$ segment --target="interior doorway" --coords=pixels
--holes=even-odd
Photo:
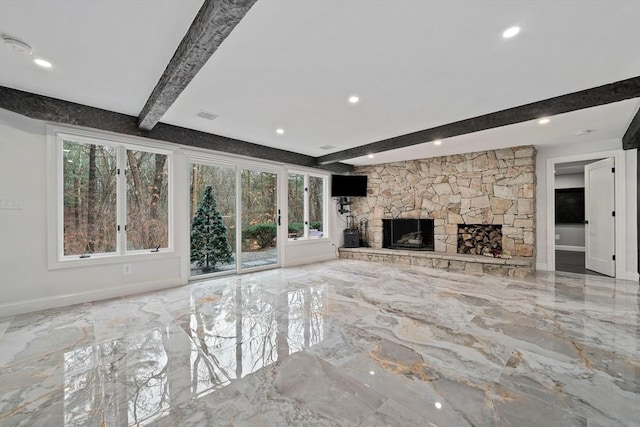
[[[548,227],[549,236],[548,245],[548,259],[549,269],[555,271],[565,271],[586,274],[599,274],[616,277],[616,251],[620,249],[619,234],[621,230],[616,230],[616,205],[621,205],[616,198],[618,184],[615,179],[616,152],[601,156],[595,153],[590,155],[573,156],[562,159],[549,159],[548,204],[549,208]]]

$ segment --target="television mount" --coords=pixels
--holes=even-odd
[[[338,211],[340,214],[349,213],[351,211],[345,208],[352,204],[348,197],[344,196],[341,196],[338,201],[339,207]]]

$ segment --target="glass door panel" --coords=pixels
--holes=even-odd
[[[191,223],[190,244],[191,277],[199,276],[224,271],[236,270],[237,251],[236,236],[236,168],[199,164],[191,164],[190,207],[190,219]]]
[[[278,204],[277,195],[278,173],[266,172],[255,170],[243,169],[240,174],[241,202],[241,261],[240,270],[273,265],[278,265]]]

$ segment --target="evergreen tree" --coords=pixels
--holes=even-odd
[[[217,263],[231,263],[233,259],[232,249],[227,237],[227,228],[224,223],[221,215],[217,209],[217,202],[211,186],[207,186],[192,223],[191,228],[191,262],[196,262],[198,267],[202,269],[203,273],[214,271]]]

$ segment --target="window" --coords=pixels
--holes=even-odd
[[[135,252],[158,252],[169,247],[169,153],[89,138],[58,134],[57,139],[59,150],[61,192],[59,192],[61,238],[59,244],[59,258],[68,259],[88,258],[111,255],[123,255]]]
[[[323,176],[318,176],[301,173],[290,173],[288,176],[288,234],[289,240],[308,239],[316,239],[327,237],[324,220],[326,216],[325,210],[326,206],[326,186],[327,178]]]

